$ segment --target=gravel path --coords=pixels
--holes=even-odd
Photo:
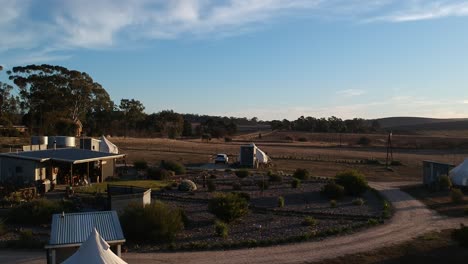
[[[151,263],[264,263],[270,264],[275,263],[308,263],[338,256],[366,251],[399,243],[406,241],[430,231],[457,227],[461,223],[468,224],[468,218],[448,218],[439,215],[435,212],[426,208],[422,203],[400,190],[398,186],[409,184],[410,183],[372,183],[371,186],[382,192],[392,203],[396,210],[394,217],[384,225],[374,227],[352,235],[329,238],[322,241],[308,242],[261,248],[221,251],[188,252],[182,253],[127,253],[122,256],[127,262],[140,264]],[[44,252],[12,252],[0,251],[0,263],[45,263]]]

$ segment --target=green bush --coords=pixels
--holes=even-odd
[[[451,189],[452,185],[451,179],[446,175],[442,175],[441,177],[440,175],[438,182],[438,186],[440,190],[447,190]]]
[[[181,211],[180,209],[171,207],[159,201],[157,201],[143,207],[142,205],[132,204],[125,209],[120,217],[120,221],[126,238],[133,241],[164,243],[173,241],[177,233],[182,230],[184,226]]]
[[[315,218],[311,216],[306,216],[308,217],[305,217],[302,223],[304,226],[308,226],[311,227],[315,226],[319,223],[318,222]]]
[[[245,178],[249,176],[249,171],[247,170],[239,170],[235,171],[236,176],[240,178]]]
[[[186,169],[184,165],[178,162],[174,161],[166,161],[162,160],[160,164],[160,168],[161,168],[172,171],[177,175],[181,175],[186,173]]]
[[[236,182],[235,181],[232,185],[232,189],[235,190],[240,191],[238,190],[242,190],[242,185],[240,183]]]
[[[217,217],[217,218],[226,222],[231,222],[247,214],[249,210],[248,209],[248,201],[243,197],[237,193],[229,193],[225,194],[219,193],[214,196],[208,203],[208,210]]]
[[[370,145],[371,141],[371,139],[367,137],[363,137],[365,136],[362,137],[361,136],[357,142],[358,146],[359,145],[367,146]]]
[[[272,175],[268,175],[270,183],[271,182],[282,182],[283,178],[281,175],[275,174],[270,174]]]
[[[467,247],[468,247],[468,227],[462,224],[461,223],[460,229],[456,229],[452,231],[451,235],[452,239],[458,242],[460,246]]]
[[[230,137],[226,137],[224,138],[225,142],[232,142],[232,138]]]
[[[301,184],[301,181],[299,179],[295,178],[294,177],[291,183],[291,187],[294,188],[299,188]]]
[[[306,180],[310,179],[310,174],[308,170],[307,169],[303,169],[299,168],[294,172],[293,177],[301,180]]]
[[[330,207],[334,208],[337,207],[337,201],[335,200],[330,200]]]
[[[357,198],[352,201],[353,205],[362,206],[364,204],[364,200],[361,198]]]
[[[216,189],[216,184],[214,180],[208,180],[207,183],[207,187],[209,192],[214,192]]]
[[[379,222],[377,219],[371,218],[369,218],[367,223],[369,224],[367,225],[374,226],[379,224]]]
[[[228,225],[222,221],[216,220],[215,223],[215,234],[220,237],[225,238],[229,237],[228,236]]]
[[[265,180],[260,180],[256,182],[257,185],[260,190],[265,190],[269,188],[269,182]]]
[[[179,191],[188,192],[192,191],[196,191],[197,190],[197,186],[193,181],[189,180],[182,180],[179,185],[178,188]]]
[[[156,168],[152,167],[154,168],[148,168],[147,171],[148,178],[155,180],[166,180],[175,175],[176,174],[172,171],[161,168]]]
[[[278,206],[279,208],[283,208],[285,205],[285,201],[284,197],[280,196],[278,198]]]
[[[241,197],[245,199],[246,201],[250,201],[251,199],[250,194],[246,192],[237,192],[236,194]]]
[[[6,234],[7,229],[5,224],[5,220],[4,220],[0,218],[0,236],[4,234],[5,232]]]
[[[345,194],[344,187],[333,182],[329,183],[327,183],[327,184],[323,186],[320,192],[321,194],[329,199],[340,199],[344,197],[344,192]]]
[[[336,183],[344,187],[344,189],[347,194],[357,196],[362,194],[368,189],[368,185],[367,181],[364,176],[359,172],[355,170],[349,170],[337,174],[336,177]]]
[[[148,167],[148,165],[146,161],[142,160],[137,160],[139,161],[134,161],[133,165],[135,170],[139,171],[143,171],[147,169]]]
[[[60,201],[44,199],[38,199],[23,203],[9,210],[8,214],[7,221],[11,223],[18,224],[34,225],[49,224],[51,223],[52,215],[55,214],[65,212],[70,212],[74,211],[74,204],[68,201]]]
[[[464,199],[464,195],[462,191],[459,189],[455,188],[451,190],[450,194],[452,202],[457,203],[462,203]]]

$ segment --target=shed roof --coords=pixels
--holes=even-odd
[[[125,240],[116,211],[99,211],[97,212],[71,213],[67,214],[54,214],[52,220],[52,227],[50,240],[48,248],[75,246],[85,242],[95,227],[105,241],[111,244],[114,243],[123,243]]]
[[[3,156],[21,159],[35,160],[41,162],[50,160],[71,163],[75,164],[80,163],[111,159],[120,158],[124,157],[126,154],[114,154],[102,152],[93,151],[84,149],[70,148],[64,148],[62,149],[53,149],[33,151],[27,151],[15,153],[10,153],[0,154],[0,157]]]

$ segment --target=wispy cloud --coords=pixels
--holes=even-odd
[[[364,21],[369,22],[402,22],[432,19],[453,16],[468,16],[468,1],[429,0],[425,1],[419,0],[169,0],[82,0],[78,1],[44,0],[40,1],[24,0],[20,1],[0,0],[0,54],[14,50],[21,51],[25,54],[47,50],[49,54],[43,58],[57,59],[61,57],[53,52],[77,49],[105,49],[123,46],[143,40],[180,38],[188,36],[206,38],[243,34],[277,21],[282,17],[294,17],[300,14],[303,17],[318,19],[349,19],[358,22]]]
[[[357,96],[365,94],[365,92],[364,90],[356,89],[344,89],[346,90],[341,90],[336,92],[337,95],[339,96],[350,97]]]
[[[435,19],[447,17],[455,17],[468,16],[468,1],[460,1],[456,2],[452,1],[408,1],[410,4],[405,7],[390,14],[377,17],[369,19],[370,22],[375,21],[403,22],[409,22],[414,21]]]

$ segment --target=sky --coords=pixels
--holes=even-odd
[[[145,104],[147,114],[171,108],[177,112],[266,119],[295,119],[300,116],[354,118],[375,118],[395,116],[413,116],[443,118],[468,118],[468,1],[450,0],[82,0],[0,0],[0,64],[5,69],[0,74],[0,80],[7,80],[5,71],[15,66],[33,64],[53,64],[85,72],[104,87],[117,104],[124,98],[136,99]]]

